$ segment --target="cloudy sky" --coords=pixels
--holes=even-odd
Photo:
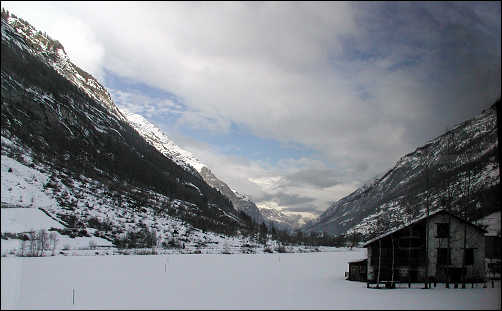
[[[167,133],[177,144],[193,153],[219,177],[240,192],[250,195],[260,207],[272,207],[291,212],[319,214],[335,201],[350,193],[367,180],[390,169],[399,158],[458,123],[476,115],[500,97],[501,71],[501,2],[409,2],[310,2],[306,3],[240,2],[211,3],[185,2],[125,2],[2,2],[2,6],[61,42],[71,59],[107,87],[117,105],[142,115]]]

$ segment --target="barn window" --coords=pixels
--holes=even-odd
[[[464,252],[464,259],[465,265],[473,265],[474,263],[474,249],[472,248],[466,248]]]
[[[437,262],[438,265],[446,265],[451,264],[451,258],[447,248],[438,248],[437,251],[438,251]]]
[[[437,223],[437,236],[435,236],[441,238],[448,237],[449,235],[449,224],[447,223]]]

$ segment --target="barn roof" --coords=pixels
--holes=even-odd
[[[462,222],[466,222],[464,219],[450,212],[445,209],[439,209],[437,210],[429,213],[429,215],[423,215],[405,224],[385,233],[370,240],[366,242],[361,246],[366,247],[374,242],[383,238],[399,231],[419,222],[423,221],[424,219],[429,218],[435,215],[442,213],[450,214],[452,216],[456,218]],[[473,224],[473,223],[468,222],[466,223],[474,227],[480,231],[484,233],[487,231],[478,226]]]

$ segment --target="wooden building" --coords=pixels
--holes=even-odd
[[[500,235],[489,234],[491,235],[485,235],[486,250],[485,255],[486,259],[486,268],[487,278],[491,280],[499,279],[501,278],[502,262],[501,250],[502,240]]]
[[[363,246],[367,248],[368,259],[367,270],[367,279],[369,283],[425,282],[427,281],[436,282],[460,283],[464,277],[466,282],[481,282],[485,277],[485,243],[484,230],[444,210],[438,210],[427,216],[422,217],[406,225],[367,241]],[[465,251],[464,248],[464,236],[465,238]]]
[[[347,280],[356,281],[366,282],[367,278],[367,264],[368,260],[366,259],[361,259],[363,260],[353,261],[348,263],[349,265],[349,271],[347,275]]]
[[[501,250],[502,240],[500,236],[501,235],[485,235],[486,251],[486,258],[491,259],[500,259],[502,258],[501,254]]]

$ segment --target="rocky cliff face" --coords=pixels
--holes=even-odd
[[[193,175],[201,178],[199,173],[205,165],[198,160],[193,154],[179,147],[161,130],[140,115],[132,113],[126,111],[122,111],[128,121],[134,128],[141,135],[153,146],[161,153],[175,162],[182,167],[188,172]]]
[[[385,175],[362,187],[331,205],[314,223],[304,227],[306,231],[318,232],[323,231],[339,234],[354,230],[368,236],[396,227],[414,217],[426,213],[428,206],[430,211],[449,207],[456,213],[460,215],[466,214],[469,219],[478,219],[498,209],[500,205],[499,192],[499,174],[497,154],[498,145],[495,108],[492,106],[479,115],[456,126],[452,129],[404,156]]]
[[[252,218],[256,223],[260,224],[264,222],[265,220],[255,204],[247,196],[240,194],[236,191],[231,189],[227,184],[220,180],[212,173],[210,169],[204,166],[201,169],[200,173],[204,180],[210,185],[221,192],[224,195],[230,199],[234,206],[238,211],[242,211]]]
[[[281,230],[292,231],[298,229],[312,220],[297,214],[286,214],[282,212],[275,209],[269,208],[258,208],[262,214],[267,220],[272,221],[275,227]]]
[[[112,114],[123,120],[125,119],[113,102],[109,92],[92,76],[71,62],[60,42],[49,37],[48,35],[37,30],[26,21],[13,15],[3,13],[2,20],[2,40],[11,42],[25,51],[37,57],[87,94],[101,104]]]

